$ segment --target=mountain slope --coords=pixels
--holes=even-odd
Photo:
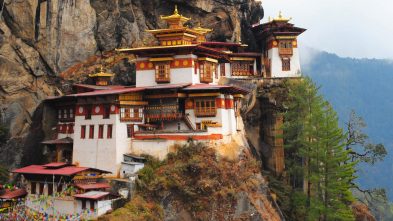
[[[339,115],[341,123],[347,121],[351,110],[355,110],[358,115],[363,117],[368,127],[364,130],[369,136],[372,142],[379,143],[383,143],[390,154],[386,157],[384,161],[372,167],[365,165],[360,165],[359,177],[358,182],[365,188],[383,187],[387,189],[389,198],[393,200],[393,189],[391,185],[393,178],[393,166],[392,159],[393,145],[391,125],[393,125],[393,99],[389,97],[393,94],[393,88],[391,85],[393,81],[393,61],[373,59],[364,59],[342,58],[334,54],[318,51],[308,48],[302,48],[302,72],[306,75],[311,76],[314,81],[321,86],[321,91],[328,101],[330,101]]]

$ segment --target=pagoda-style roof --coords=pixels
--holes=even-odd
[[[171,27],[181,26],[182,27],[184,23],[192,19],[183,16],[178,12],[177,5],[175,5],[175,9],[172,15],[166,16],[160,16],[161,19],[166,21],[169,25]]]
[[[290,18],[285,18],[283,17],[281,11],[278,17],[273,19],[274,20],[269,20],[269,22],[253,26],[252,30],[253,30],[255,35],[257,39],[265,39],[271,36],[275,37],[280,36],[288,36],[295,37],[301,34],[307,30],[303,28],[297,27],[293,24],[288,22],[292,19]]]

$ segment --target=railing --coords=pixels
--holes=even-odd
[[[145,114],[145,118],[151,120],[170,120],[181,119],[183,116],[183,114],[179,112],[174,112],[176,113],[166,113],[150,114]]]
[[[279,54],[282,55],[293,55],[293,49],[291,48],[279,48]]]
[[[232,71],[231,75],[234,76],[254,76],[256,73],[253,72],[255,71]]]
[[[119,120],[122,122],[141,122],[142,120],[142,118],[140,117],[123,117]]]
[[[215,117],[217,113],[216,114],[216,109],[206,110],[202,110],[204,111],[196,109],[195,112],[196,117]]]

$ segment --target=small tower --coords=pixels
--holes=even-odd
[[[93,74],[89,74],[89,77],[94,80],[95,85],[100,86],[105,86],[109,85],[111,78],[114,75],[110,73],[105,73],[104,70],[103,66],[100,67],[100,72]]]
[[[147,30],[147,32],[152,33],[159,41],[161,46],[167,46],[190,45],[207,41],[206,40],[206,34],[212,31],[211,29],[203,28],[199,26],[199,27],[191,29],[183,25],[192,18],[183,17],[179,12],[176,5],[175,9],[172,15],[166,16],[160,16],[161,20],[165,21],[168,25],[168,28],[164,29]]]
[[[298,36],[307,30],[305,29],[297,27],[288,22],[292,19],[283,17],[282,13],[280,11],[278,17],[271,19],[266,23],[255,26],[253,28],[256,38],[259,42],[260,47],[262,47],[263,55],[263,64],[265,68],[265,77],[270,78],[300,77],[300,63],[297,39]]]

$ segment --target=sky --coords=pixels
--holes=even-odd
[[[264,23],[267,21],[269,16],[276,18],[280,9],[285,17],[292,17],[291,23],[308,30],[299,37],[299,42],[300,46],[305,46],[337,54],[342,57],[393,59],[393,0],[293,0],[261,0],[265,11]]]

